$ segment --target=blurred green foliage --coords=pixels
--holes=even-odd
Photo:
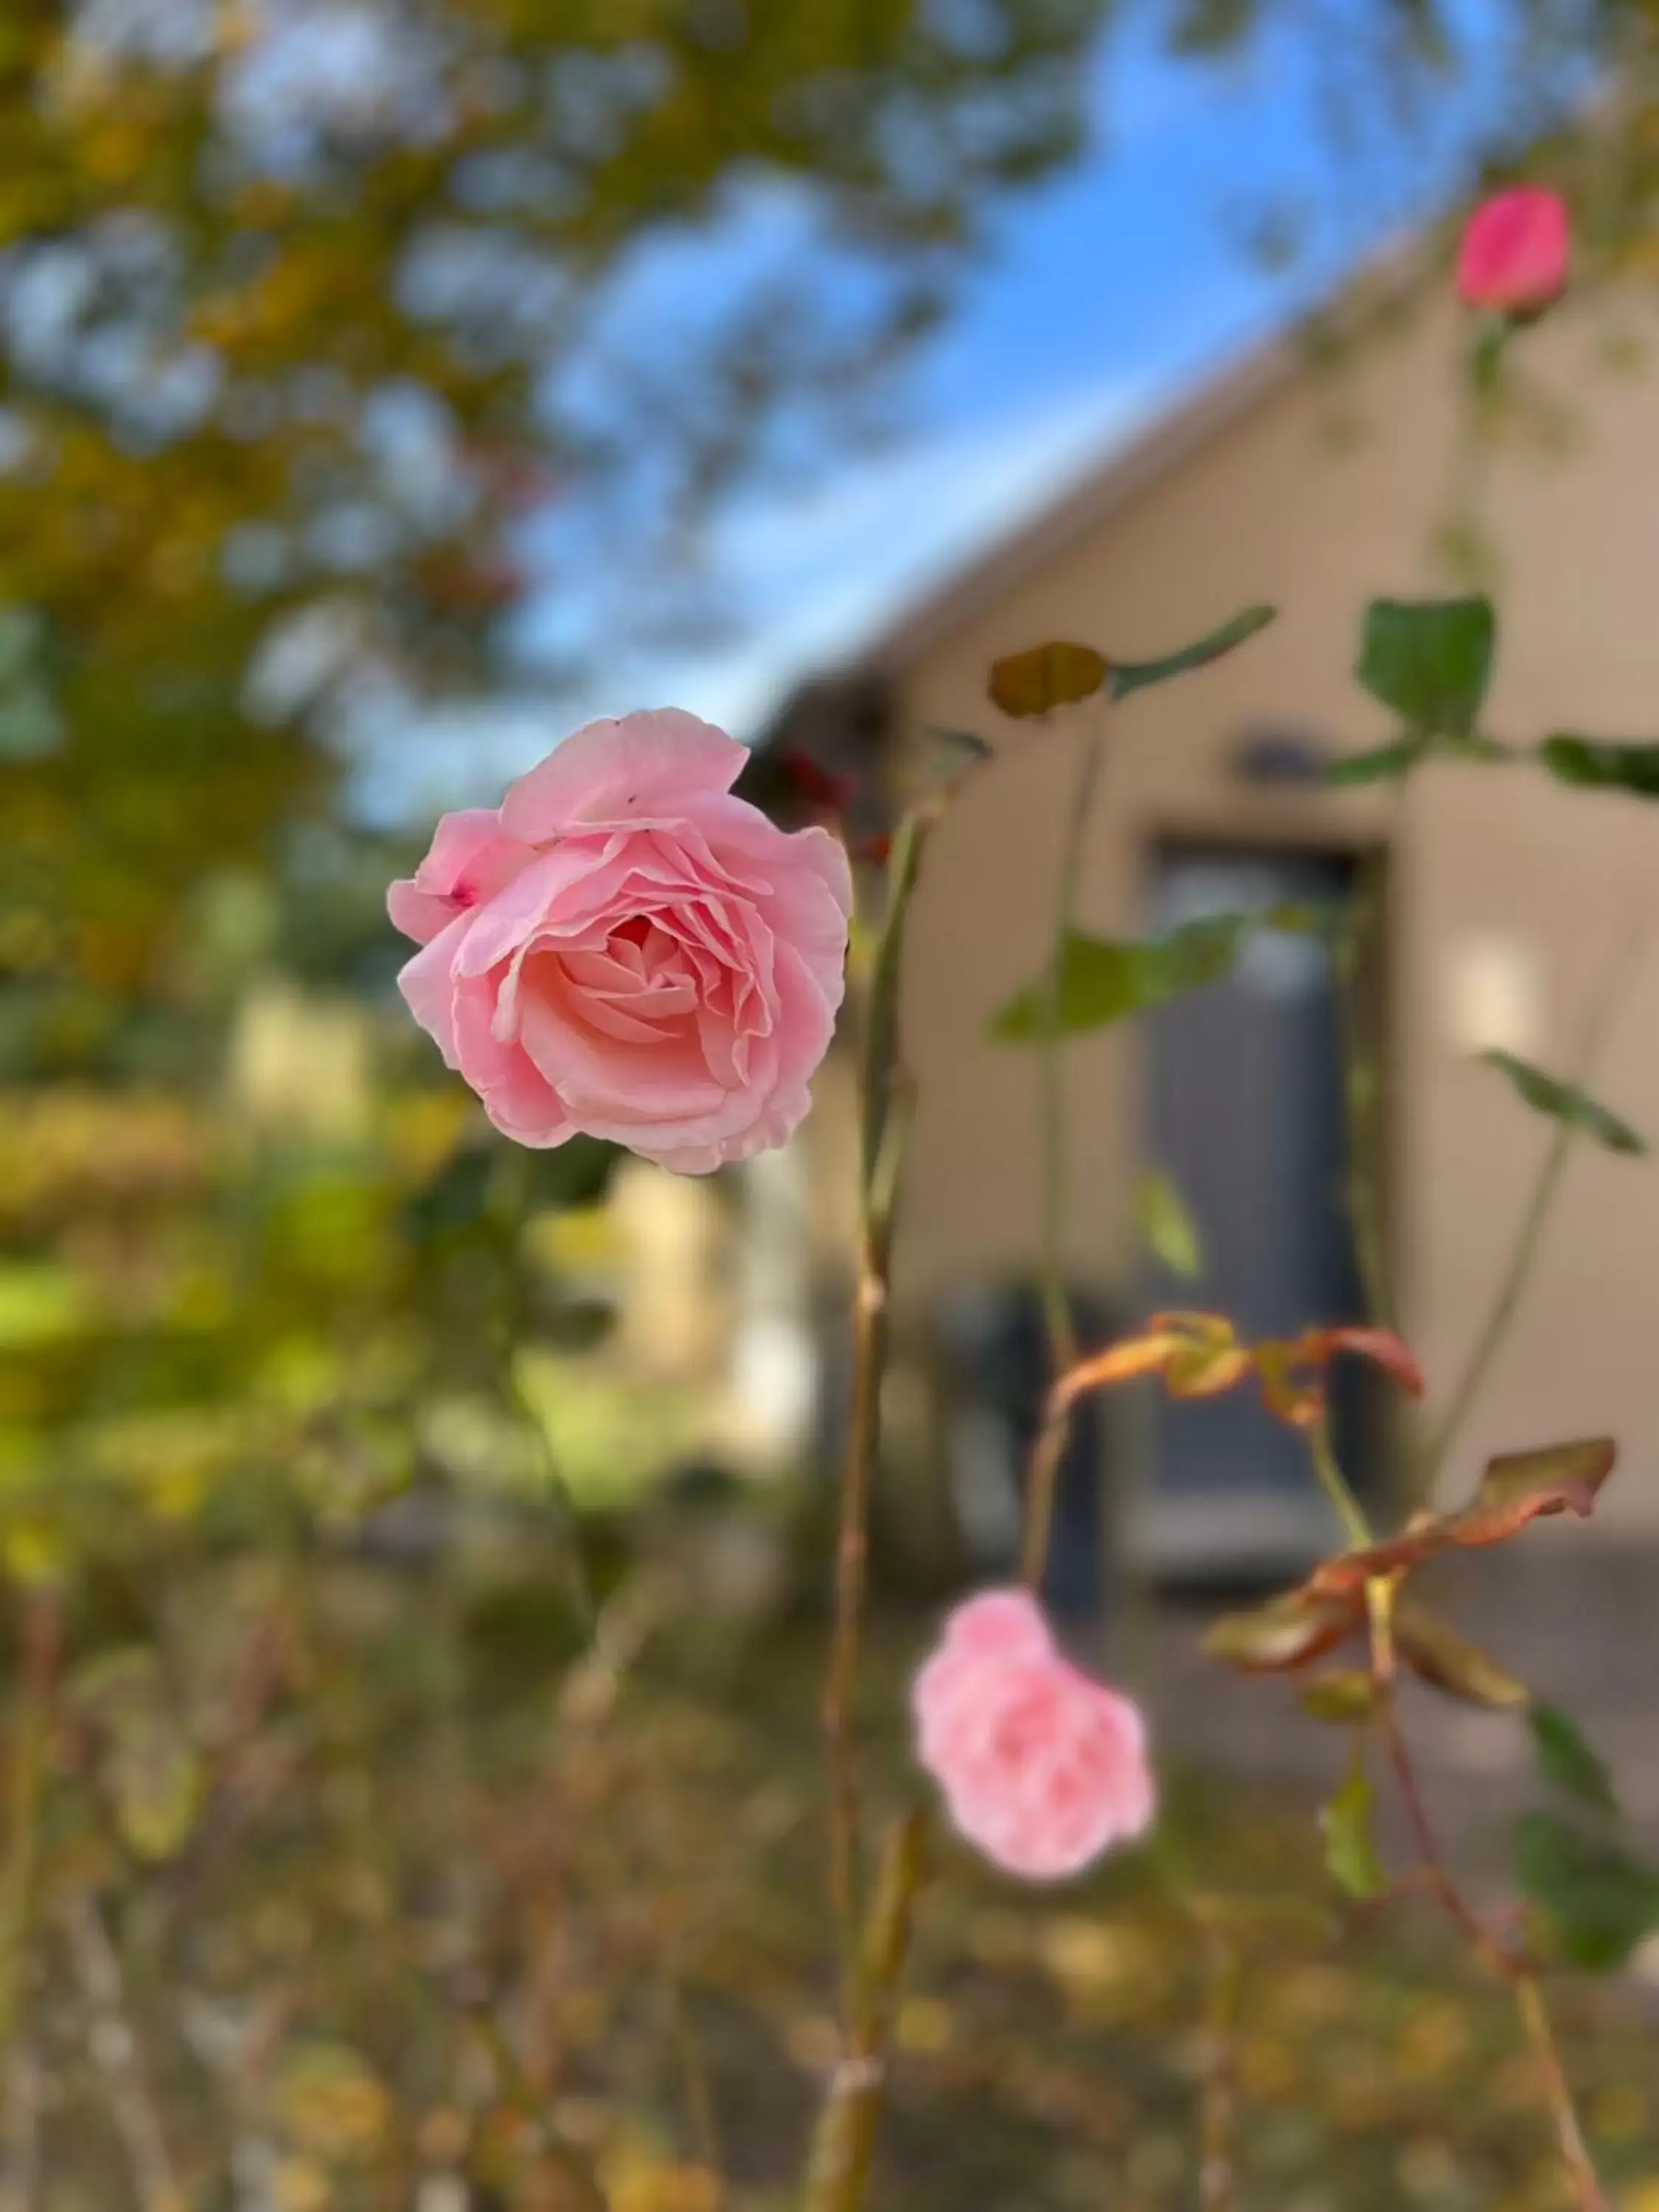
[[[701,514],[746,475],[833,449],[894,353],[929,325],[1007,191],[1043,173],[1080,143],[1084,52],[1100,0],[995,0],[967,12],[902,0],[772,9],[710,0],[283,6],[177,0],[20,0],[0,29],[0,1620],[9,1670],[0,1855],[0,2194],[75,2207],[412,2205],[418,2175],[499,2168],[503,2203],[549,2203],[535,2177],[563,2171],[489,2067],[489,2021],[510,2024],[526,2077],[550,2091],[576,2049],[613,2033],[635,2049],[678,1907],[658,1876],[696,1837],[611,1800],[650,1782],[651,1753],[599,1741],[609,1659],[586,1658],[597,1606],[619,1656],[633,1633],[611,1599],[718,1553],[720,1513],[704,1501],[693,1540],[611,1536],[604,1524],[697,1439],[701,1407],[603,1362],[607,1293],[546,1230],[596,1204],[613,1160],[596,1145],[523,1155],[494,1140],[397,1007],[384,886],[414,853],[350,818],[358,752],[515,669],[512,617],[531,576],[628,574],[641,620],[684,620],[684,549]],[[615,1875],[564,1962],[563,1887]],[[678,261],[673,345],[663,347],[660,285]]]
[[[54,1004],[41,1048],[83,1054],[135,993],[155,991],[203,882],[227,868],[270,867],[296,823],[326,821],[342,750],[483,681],[530,570],[550,590],[567,574],[628,576],[633,621],[683,621],[689,534],[708,502],[743,477],[825,449],[858,412],[869,376],[932,321],[1006,191],[1049,170],[1081,141],[1084,52],[1102,0],[990,0],[966,10],[896,0],[773,9],[736,0],[447,0],[276,8],[222,0],[17,0],[0,27],[0,978]]]
[[[606,1324],[604,1296],[565,1273],[538,1222],[597,1199],[611,1167],[602,1147],[523,1157],[488,1139],[396,1007],[384,885],[414,854],[349,818],[357,743],[495,681],[532,560],[544,583],[603,556],[638,578],[736,481],[851,428],[869,377],[933,319],[1006,192],[1062,161],[1080,143],[1083,54],[1099,0],[996,0],[966,13],[901,0],[773,10],[716,0],[608,0],[545,9],[501,0],[280,8],[209,0],[25,0],[0,22],[0,1548],[15,1594],[56,1592],[76,1659],[123,1622],[139,1632],[191,1560],[386,1544],[428,1559],[478,1509],[527,1514],[565,1560],[561,1461],[607,1509],[691,1443],[696,1409],[582,1363]],[[659,283],[678,264],[674,347],[663,348]],[[99,1708],[132,1718],[138,1676],[125,1669]],[[711,289],[695,272],[717,250],[728,276]]]

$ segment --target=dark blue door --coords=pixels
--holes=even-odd
[[[1146,1290],[1149,1304],[1203,1305],[1227,1312],[1249,1338],[1293,1335],[1310,1325],[1358,1318],[1362,1302],[1344,1194],[1346,1148],[1340,1014],[1329,955],[1318,935],[1265,929],[1249,933],[1231,975],[1160,1009],[1149,1020],[1147,1158],[1172,1176],[1200,1229],[1206,1272],[1197,1285],[1172,1279],[1153,1266]],[[1291,1568],[1322,1547],[1333,1531],[1299,1439],[1267,1413],[1249,1384],[1222,1399],[1172,1406],[1160,1398],[1152,1417],[1148,1546],[1159,1565],[1209,1574]],[[1154,866],[1148,922],[1158,933],[1207,915],[1263,911],[1285,903],[1339,906],[1350,895],[1352,864],[1331,855],[1184,846],[1163,848]],[[1359,1461],[1365,1407],[1356,1377],[1341,1382],[1335,1407],[1340,1446]]]

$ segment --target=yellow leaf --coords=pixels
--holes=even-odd
[[[988,692],[993,702],[1011,717],[1019,719],[1038,717],[1064,705],[1078,702],[1100,691],[1109,669],[1105,658],[1092,647],[1061,641],[1052,641],[997,660],[988,674]]]

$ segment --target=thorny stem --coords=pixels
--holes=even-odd
[[[873,962],[860,1079],[861,1220],[859,1281],[855,1297],[853,1398],[842,1478],[835,1592],[835,1620],[823,1711],[831,1775],[831,1891],[840,1932],[844,2025],[853,2030],[854,1964],[860,1938],[859,1798],[854,1729],[854,1704],[865,1614],[870,1496],[880,1431],[880,1387],[886,1348],[889,1270],[899,1168],[908,1119],[908,1094],[898,1089],[896,1066],[897,1000],[904,927],[917,877],[925,830],[924,817],[913,811],[900,825],[890,864],[887,908]]]
[[[897,1017],[904,933],[925,844],[942,803],[937,799],[913,808],[900,823],[889,866],[887,905],[872,963],[860,1079],[860,1271],[855,1308],[854,1398],[842,1487],[834,1628],[823,1706],[832,1791],[832,1887],[840,1928],[843,2023],[842,2051],[814,2130],[804,2192],[805,2212],[858,2212],[866,2191],[884,2100],[885,2043],[908,1954],[915,1903],[924,1877],[929,1820],[919,1807],[902,1816],[889,1838],[868,1911],[861,1908],[859,1858],[860,1805],[854,1730],[854,1705],[865,1610],[870,1492],[880,1437],[880,1386],[886,1347],[890,1263],[900,1173],[915,1097],[897,1064]]]
[[[517,1352],[534,1334],[536,1292],[525,1257],[525,1227],[534,1211],[535,1157],[529,1150],[511,1145],[500,1149],[490,1173],[487,1197],[489,1216],[501,1257],[505,1296],[497,1321],[498,1389],[507,1413],[532,1442],[550,1499],[561,1523],[562,1561],[568,1596],[586,1633],[592,1638],[600,1609],[586,1567],[580,1516],[565,1474],[550,1441],[545,1420],[527,1389]]]
[[[1430,1887],[1482,1963],[1512,1985],[1518,2011],[1533,2050],[1565,2167],[1573,2185],[1578,2212],[1607,2212],[1607,2203],[1579,2122],[1574,2097],[1561,2060],[1539,1981],[1524,1953],[1495,1936],[1468,1904],[1442,1856],[1395,1707],[1392,1681],[1378,1682],[1376,1706],[1384,1740]]]
[[[1472,363],[1462,383],[1458,422],[1444,472],[1439,515],[1431,544],[1431,571],[1449,575],[1455,586],[1466,590],[1480,582],[1491,585],[1490,565],[1480,541],[1480,506],[1492,452],[1486,428],[1492,412],[1489,395],[1480,388]]]
[[[1442,1420],[1429,1442],[1421,1483],[1423,1496],[1431,1496],[1440,1472],[1468,1417],[1517,1312],[1571,1149],[1574,1133],[1571,1125],[1563,1121],[1553,1133],[1521,1221],[1511,1252],[1492,1307]]]
[[[1063,1375],[1048,1393],[1042,1425],[1030,1461],[1025,1489],[1025,1509],[1022,1542],[1021,1581],[1033,1593],[1039,1587],[1047,1559],[1058,1475],[1070,1431],[1071,1411],[1076,1395],[1067,1390]]]
[[[1051,1388],[1056,1388],[1079,1359],[1079,1347],[1067,1285],[1065,1251],[1066,1199],[1069,1158],[1064,1076],[1063,987],[1067,949],[1077,927],[1079,897],[1088,830],[1107,754],[1104,701],[1089,708],[1064,829],[1056,886],[1054,923],[1038,1043],[1040,1167],[1039,1280],[1048,1345]],[[1039,1591],[1048,1560],[1055,1490],[1069,1429],[1068,1416],[1061,1414],[1040,1435],[1026,1495],[1022,1551],[1022,1580],[1033,1592]],[[1105,1547],[1121,1603],[1122,1656],[1128,1672],[1135,1672],[1131,1650],[1139,1650],[1144,1664],[1146,1641],[1144,1592],[1130,1571],[1120,1486],[1113,1482],[1103,1492]]]
[[[1580,2212],[1607,2212],[1607,2201],[1582,2130],[1571,2086],[1567,2080],[1537,1977],[1523,1969],[1514,1975],[1517,2005],[1543,2081],[1563,2161],[1573,2185]]]
[[[804,2195],[804,2212],[857,2212],[866,2194],[884,2094],[884,2055],[890,2018],[908,1952],[915,1901],[925,1875],[928,1821],[924,1812],[915,1808],[900,1820],[890,1838],[856,1966],[852,2023],[813,2137]]]
[[[1314,1471],[1342,1523],[1346,1535],[1355,1547],[1364,1547],[1373,1540],[1370,1521],[1338,1462],[1332,1443],[1328,1418],[1322,1413],[1307,1428],[1308,1448]]]
[[[1051,1374],[1057,1378],[1077,1363],[1079,1350],[1066,1283],[1064,1249],[1064,1204],[1066,1163],[1062,997],[1066,950],[1076,927],[1076,910],[1087,829],[1104,757],[1104,732],[1097,724],[1086,729],[1070,797],[1057,877],[1054,927],[1042,1014],[1039,1056],[1042,1182],[1039,1248],[1042,1295],[1049,1342]]]
[[[1019,1576],[1025,1589],[1036,1592],[1046,1563],[1058,1476],[1069,1437],[1072,1412],[1079,1401],[1100,1384],[1097,1361],[1085,1358],[1060,1371],[1050,1385],[1044,1404],[1042,1418],[1027,1466],[1024,1489],[1025,1506]]]
[[[52,1705],[61,1654],[62,1619],[58,1593],[44,1586],[29,1590],[22,1603],[20,1694],[13,1735],[13,1766],[9,1833],[0,1880],[0,2060],[9,2057],[16,2031],[37,1886],[40,1822]]]
[[[1385,1747],[1421,1864],[1425,1881],[1447,1914],[1468,1940],[1474,1954],[1494,1972],[1511,1978],[1518,1969],[1517,1957],[1493,1936],[1467,1902],[1443,1859],[1397,1715],[1392,1680],[1379,1667],[1376,1671],[1376,1714]]]
[[[1564,2164],[1575,2186],[1579,2212],[1607,2212],[1607,2204],[1585,2142],[1571,2088],[1557,2051],[1540,1987],[1524,1952],[1504,1942],[1486,1926],[1464,1897],[1442,1853],[1396,1708],[1393,1632],[1394,1578],[1378,1577],[1366,1584],[1374,1713],[1419,1856],[1424,1881],[1481,1963],[1510,1984],[1536,2058]],[[1370,1540],[1370,1526],[1336,1459],[1323,1419],[1307,1430],[1310,1452],[1316,1471],[1357,1545]]]
[[[1428,1498],[1505,1340],[1522,1303],[1577,1134],[1573,1123],[1559,1121],[1542,1162],[1486,1321],[1479,1334],[1442,1420],[1429,1441],[1419,1480],[1419,1494]],[[1645,939],[1638,933],[1613,967],[1586,1023],[1571,1080],[1582,1086],[1591,1076],[1605,1036],[1638,966]]]

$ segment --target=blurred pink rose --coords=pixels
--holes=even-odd
[[[392,921],[422,946],[398,978],[407,1003],[506,1135],[531,1146],[554,1147],[580,1132],[614,1140],[670,1169],[699,1174],[783,1142],[807,1110],[809,1080],[826,1051],[842,994],[851,889],[845,851],[823,829],[787,834],[729,790],[747,756],[742,745],[692,715],[671,708],[586,725],[510,787],[501,808],[446,815],[416,876],[390,886]]]
[[[941,1643],[920,1672],[913,1692],[920,1759],[940,1785],[957,1830],[1006,1872],[1031,1880],[1059,1879],[1075,1874],[1109,1845],[1139,1835],[1153,1819],[1157,1790],[1147,1761],[1142,1717],[1133,1702],[1079,1671],[1058,1651],[1039,1606],[1027,1593],[1012,1589],[984,1593],[963,1603],[949,1618]]]
[[[1471,307],[1504,313],[1525,313],[1544,308],[1560,295],[1567,281],[1570,238],[1569,218],[1565,204],[1556,193],[1540,187],[1517,187],[1495,194],[1476,207],[1464,230],[1458,258],[1457,288],[1460,297]]]

